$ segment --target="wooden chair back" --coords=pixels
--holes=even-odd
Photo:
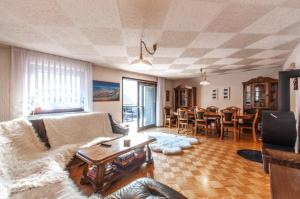
[[[189,108],[189,111],[193,112],[197,109],[199,108],[197,106],[193,106]]]
[[[178,120],[188,120],[188,110],[185,108],[178,108],[177,110]]]
[[[198,108],[194,110],[195,116],[195,120],[201,121],[205,121],[205,114],[206,110],[203,108]]]
[[[164,116],[166,117],[171,116],[171,107],[164,107]]]
[[[236,117],[237,113],[234,111],[227,109],[223,109],[221,112],[221,122],[223,123],[225,123],[230,124],[228,123],[235,124],[236,122]]]
[[[235,106],[229,106],[231,107],[227,107],[226,110],[232,111],[236,113],[238,116],[240,113],[241,109]]]
[[[207,112],[218,113],[219,108],[215,106],[210,106],[206,108],[206,110]]]

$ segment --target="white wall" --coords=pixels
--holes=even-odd
[[[165,105],[168,106],[172,107],[173,106],[174,96],[174,81],[172,80],[167,80],[166,78],[165,85],[166,90],[169,90],[170,92],[170,98],[168,102],[166,100]]]
[[[111,82],[115,82],[120,83],[121,92],[120,95],[120,101],[102,102],[94,102],[93,107],[93,111],[108,112],[112,114],[113,118],[119,122],[122,122],[122,77],[126,77],[140,79],[149,81],[153,81],[157,82],[157,78],[153,76],[149,76],[125,71],[108,68],[103,67],[95,65],[93,65],[93,80],[106,81]]]
[[[292,88],[291,91],[291,110],[295,112],[297,117],[299,118],[300,117],[300,82],[300,78],[298,78],[298,87],[299,89],[296,91],[295,92]],[[300,42],[298,45],[287,60],[283,67],[284,70],[287,70],[292,62],[295,62],[297,70],[298,69],[300,69]]]
[[[207,79],[212,83],[207,86],[199,86],[200,78],[187,79],[177,80],[175,83],[176,86],[181,84],[185,84],[191,86],[197,86],[197,106],[205,107],[213,105],[218,107],[221,109],[225,108],[229,106],[235,106],[243,108],[243,88],[242,83],[256,77],[261,76],[265,76],[274,78],[278,79],[278,73],[279,69],[266,69],[264,70],[259,70],[240,73],[227,74],[225,75],[210,76],[209,75]],[[223,97],[222,91],[224,87],[230,87],[231,92],[230,100],[224,100]],[[219,95],[217,100],[211,100],[211,91],[214,89],[218,89],[218,95]]]
[[[291,98],[292,96],[291,103],[291,110],[295,112],[295,115],[297,120],[298,128],[297,126],[298,131],[297,142],[296,147],[300,148],[299,142],[300,130],[300,78],[298,78],[298,90],[296,91],[291,90]],[[292,62],[295,62],[297,70],[298,69],[300,69],[300,42],[298,45],[287,60],[283,67],[284,70],[287,70]]]
[[[10,105],[10,80],[11,52],[11,48],[7,46],[4,46],[0,45],[0,122],[5,121],[10,119],[10,110],[9,112]]]

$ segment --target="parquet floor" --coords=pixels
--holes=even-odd
[[[110,193],[138,178],[146,176],[151,177],[171,187],[185,195],[187,197],[192,199],[209,198],[230,198],[243,199],[270,198],[269,176],[264,173],[261,164],[252,162],[244,159],[240,157],[236,154],[236,150],[241,149],[260,149],[260,143],[253,143],[250,137],[242,137],[240,141],[235,142],[230,138],[226,138],[222,141],[215,137],[197,136],[202,142],[191,149],[186,150],[180,155],[167,156],[159,153],[153,153],[154,161],[154,165],[145,165],[135,172],[129,177],[116,183],[106,194]],[[92,191],[90,186],[83,186],[79,184],[81,169],[76,168],[71,171],[70,176],[79,187],[81,191],[87,195],[91,195]],[[176,131],[164,128],[147,130],[152,131],[173,133]]]

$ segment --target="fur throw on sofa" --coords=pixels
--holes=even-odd
[[[12,121],[0,123],[0,199],[9,198],[59,198],[63,199],[72,198],[78,199],[87,198],[80,193],[69,176],[68,172],[65,170],[66,166],[74,156],[78,148],[110,139],[109,137],[99,137],[95,140],[90,140],[91,143],[86,142],[65,144],[52,150],[47,150],[36,135],[33,129],[26,119],[18,119]],[[99,198],[100,196],[94,195],[90,198]]]
[[[56,148],[67,144],[80,143],[80,142],[85,143],[90,141],[100,135],[103,137],[113,137],[117,134],[113,134],[111,124],[107,113],[86,113],[82,114],[71,115],[58,117],[45,118],[44,122],[50,144],[52,148]]]

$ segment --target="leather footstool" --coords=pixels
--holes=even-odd
[[[104,198],[107,199],[158,199],[187,199],[187,198],[178,192],[171,188],[165,185],[150,178],[141,178],[124,187],[112,194]]]

